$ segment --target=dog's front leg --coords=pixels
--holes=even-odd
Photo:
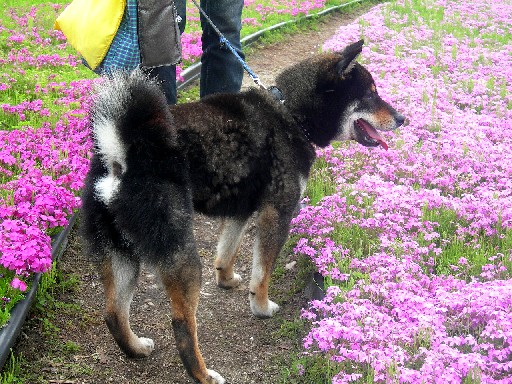
[[[172,325],[179,355],[189,375],[202,384],[224,384],[225,380],[217,372],[207,369],[198,346],[196,315],[200,292],[201,278],[201,263],[199,257],[195,251],[190,251],[188,255],[180,254],[173,255],[173,266],[161,266],[159,271],[162,282],[171,301],[172,313]]]
[[[217,256],[215,261],[216,277],[216,281],[218,286],[225,289],[230,289],[238,286],[241,281],[240,275],[234,272],[234,264],[239,251],[241,242],[247,226],[247,220],[239,219],[224,219],[222,227],[223,227],[217,248]]]
[[[272,317],[279,309],[279,305],[268,299],[268,293],[269,283],[274,264],[277,257],[288,236],[289,224],[289,217],[280,212],[272,206],[268,205],[259,211],[256,225],[257,227],[257,233],[254,246],[253,255],[252,275],[250,285],[250,295],[249,295],[251,311],[256,317],[263,318]]]

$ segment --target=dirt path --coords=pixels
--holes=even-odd
[[[22,352],[28,365],[23,369],[34,371],[34,383],[131,383],[190,383],[177,354],[171,329],[169,304],[154,276],[148,272],[143,273],[132,307],[132,326],[139,335],[154,338],[156,349],[149,358],[142,360],[127,359],[113,341],[103,321],[103,295],[97,272],[82,254],[80,241],[73,230],[67,251],[63,255],[60,267],[64,273],[78,273],[81,282],[77,292],[61,294],[60,300],[74,306],[61,309],[51,323],[59,329],[45,326],[32,320],[25,327],[15,352]],[[258,320],[250,312],[248,300],[248,283],[250,276],[253,227],[248,231],[237,264],[237,271],[243,278],[243,285],[231,291],[220,290],[215,284],[213,266],[219,223],[199,216],[196,220],[196,234],[199,251],[204,260],[203,281],[198,317],[198,334],[202,352],[208,367],[222,374],[229,383],[245,384],[252,383],[277,383],[285,364],[289,363],[301,340],[278,337],[281,324],[298,318],[300,309],[307,302],[301,293],[281,297],[276,292],[283,292],[297,271],[288,271],[282,266],[292,260],[285,253],[278,262],[284,273],[279,279],[279,287],[274,284],[272,297],[282,305],[279,315],[272,319]],[[369,6],[361,6],[347,14],[339,13],[320,20],[316,29],[288,37],[281,43],[259,48],[250,54],[247,60],[251,69],[259,75],[264,84],[272,85],[276,73],[295,62],[318,52],[322,44],[339,28],[367,10]],[[247,76],[243,86],[252,86],[252,80]]]

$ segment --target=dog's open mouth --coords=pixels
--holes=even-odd
[[[382,138],[375,128],[363,119],[357,119],[354,123],[357,140],[359,143],[365,146],[374,147],[380,145],[386,150],[388,149],[388,145]]]

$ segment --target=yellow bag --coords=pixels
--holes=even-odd
[[[58,17],[55,23],[54,28],[62,31],[71,45],[83,56],[90,68],[94,70],[102,61],[107,53],[122,20],[126,4],[126,0],[73,0]]]

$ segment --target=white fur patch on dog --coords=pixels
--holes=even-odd
[[[247,224],[247,220],[227,219],[225,223],[224,227],[217,246],[217,253],[218,257],[222,260],[226,259],[231,260],[233,256],[236,252],[244,234]]]
[[[129,86],[130,76],[138,76],[138,74],[129,75],[122,72],[112,74],[112,78],[103,82],[96,86],[96,91],[95,106],[92,118],[93,132],[94,139],[96,146],[96,151],[105,167],[107,169],[108,175],[101,178],[96,181],[94,187],[97,198],[108,205],[119,189],[120,181],[120,176],[127,170],[126,157],[126,149],[119,133],[119,125],[122,121],[122,117],[125,113],[126,105],[130,97]]]
[[[214,381],[214,383],[219,384],[224,384],[225,382],[225,380],[220,374],[213,370],[209,369],[207,369],[208,374]]]
[[[356,139],[356,136],[354,126],[354,122],[358,119],[354,114],[354,112],[359,103],[353,102],[347,107],[341,119],[340,123],[340,127],[338,135],[336,136],[334,140],[346,141],[347,140]]]
[[[250,301],[250,307],[252,312],[256,317],[261,318],[268,318],[273,317],[275,313],[279,311],[280,308],[278,304],[270,300],[267,301],[267,305],[266,308],[261,308],[257,303],[255,298],[250,293],[249,297]]]
[[[121,174],[126,170],[126,159],[125,150],[121,140],[116,130],[113,122],[103,121],[95,122],[94,129],[94,134],[100,156],[109,174],[99,179],[95,183],[95,189],[96,195],[104,204],[108,205],[119,189],[120,182],[120,178],[114,174],[114,164],[118,163],[121,167]]]
[[[126,151],[117,131],[115,126],[115,122],[102,120],[94,123],[94,133],[95,141],[98,147],[98,151],[102,158],[105,165],[108,169],[111,174],[114,162],[120,164],[123,170],[126,170]]]
[[[114,274],[116,305],[123,308],[128,314],[138,274],[138,269],[125,260],[122,255],[116,254],[112,258],[112,270]]]
[[[97,180],[94,185],[95,195],[98,199],[108,206],[113,197],[115,196],[119,188],[121,180],[117,178],[112,174],[103,177]]]
[[[139,337],[139,340],[142,345],[147,348],[150,352],[154,350],[154,342],[152,339],[143,337]]]
[[[256,236],[253,247],[253,256],[251,282],[251,286],[256,286],[262,281],[264,276],[264,272],[263,267],[261,263],[260,248],[260,244],[259,236]]]
[[[299,179],[300,197],[302,198],[306,189],[307,185],[308,178],[300,174]]]

